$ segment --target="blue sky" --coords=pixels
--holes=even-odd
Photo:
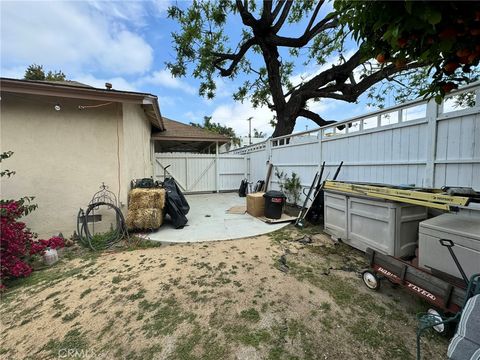
[[[8,1],[2,0],[0,4],[1,18],[1,59],[0,69],[2,77],[22,78],[26,67],[32,63],[42,64],[46,70],[62,70],[68,78],[102,88],[105,82],[112,82],[114,89],[146,92],[158,95],[162,115],[183,122],[201,122],[204,115],[213,116],[214,121],[233,127],[238,135],[245,136],[248,130],[247,118],[253,117],[252,126],[270,135],[273,130],[268,123],[273,114],[266,108],[254,109],[249,102],[239,103],[233,100],[231,94],[240,84],[243,77],[233,81],[217,78],[218,92],[214,100],[208,100],[198,96],[198,82],[191,78],[173,79],[164,64],[174,58],[170,35],[177,27],[176,23],[165,15],[170,2],[166,0],[144,1]],[[310,109],[317,112],[327,120],[343,120],[368,111],[364,101],[357,105],[333,100],[328,100],[310,105]],[[299,66],[293,77],[295,81],[319,70],[316,66]],[[317,128],[316,124],[306,119],[298,119],[295,131]],[[226,30],[232,34],[240,28],[239,19],[234,19]],[[299,26],[283,30],[283,35],[294,35],[301,30]],[[183,1],[182,6],[189,4]]]

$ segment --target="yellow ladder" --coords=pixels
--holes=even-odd
[[[416,189],[412,190],[406,189],[400,189],[386,186],[362,184],[351,183],[338,181],[325,181],[324,189],[328,190],[354,194],[383,199],[406,203],[428,207],[448,211],[455,210],[459,206],[467,206],[471,198],[460,196],[452,196],[445,193],[438,189]]]

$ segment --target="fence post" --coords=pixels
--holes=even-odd
[[[424,182],[423,186],[432,188],[434,187],[435,165],[436,152],[437,138],[437,123],[438,107],[435,101],[432,98],[427,104],[426,114],[427,122],[427,128],[426,151],[426,162],[424,178]]]
[[[270,165],[270,164],[275,165],[273,164],[272,163],[272,142],[271,138],[267,140],[265,149],[266,155],[266,166],[267,172]],[[271,182],[272,176],[270,176],[269,181],[269,183],[265,185],[267,189],[271,189]],[[273,166],[272,168],[272,175],[273,173]]]
[[[244,157],[244,179],[249,179],[251,170],[251,161],[249,158],[248,152],[246,151],[245,150]]]
[[[318,159],[318,171],[320,171],[321,167],[321,165],[323,162],[322,140],[323,138],[323,130],[324,129],[320,128],[317,135],[318,145],[318,152],[319,150]],[[318,179],[321,181],[322,181],[322,179]],[[326,174],[325,175],[326,177]]]
[[[219,192],[219,188],[220,186],[219,181],[220,177],[219,170],[219,148],[218,141],[214,144],[216,144],[215,162],[215,189],[218,194]]]

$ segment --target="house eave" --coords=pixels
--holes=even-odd
[[[102,89],[86,87],[71,86],[62,84],[44,83],[24,80],[0,78],[0,91],[6,92],[65,98],[73,98],[102,101],[106,101],[124,103],[140,104],[141,105],[150,121],[155,128],[161,131],[165,130],[158,103],[158,98],[154,95],[142,93]]]

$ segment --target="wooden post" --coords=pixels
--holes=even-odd
[[[430,100],[427,104],[426,115],[428,123],[427,124],[427,140],[426,138],[427,146],[427,154],[424,179],[422,186],[432,188],[434,187],[435,167],[436,150],[437,136],[437,111],[438,107],[434,100]],[[418,186],[419,184],[415,184]]]

